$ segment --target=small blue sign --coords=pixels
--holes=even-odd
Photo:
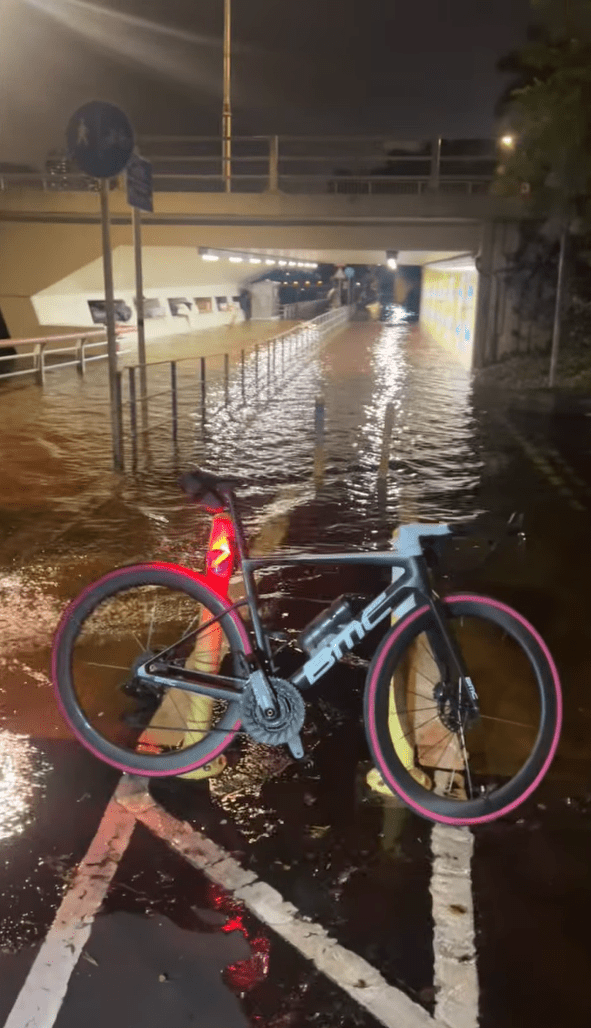
[[[153,191],[152,166],[149,161],[137,155],[132,155],[126,168],[127,190],[127,200],[129,205],[147,213],[153,213]]]
[[[344,269],[345,276],[349,279],[353,279],[355,275],[355,271],[352,267],[348,266]]]
[[[103,179],[115,177],[123,171],[132,155],[135,143],[133,129],[129,120],[123,111],[108,102],[93,101],[78,109],[70,120],[67,131],[67,143],[69,153],[84,173],[90,176]]]

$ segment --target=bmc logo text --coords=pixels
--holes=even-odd
[[[306,663],[302,670],[311,686],[320,679],[333,665],[359,642],[388,615],[392,605],[392,598],[385,591],[367,606],[360,615],[360,620],[354,620],[343,628],[334,639],[331,644],[323,648]],[[404,574],[403,568],[400,575]]]

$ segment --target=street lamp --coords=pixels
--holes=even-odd
[[[223,150],[223,175],[226,193],[231,191],[231,144],[232,126],[231,103],[231,0],[224,0],[224,28],[223,51],[223,99],[222,122]]]
[[[514,134],[507,133],[500,138],[500,144],[502,148],[508,151],[513,150],[515,147],[516,140]]]

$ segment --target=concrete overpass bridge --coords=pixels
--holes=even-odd
[[[447,272],[457,274],[458,267],[475,275],[473,259],[479,253],[485,269],[493,266],[500,238],[522,214],[520,201],[499,198],[490,192],[496,157],[493,146],[481,141],[415,143],[342,137],[326,140],[268,137],[235,140],[231,180],[222,177],[221,140],[157,137],[141,141],[141,151],[154,162],[154,213],[143,217],[143,241],[151,257],[145,289],[172,290],[205,284],[214,272],[198,263],[198,248],[263,253],[271,257],[333,263],[384,264],[387,250],[397,250],[400,264],[431,265],[455,258]],[[47,322],[49,306],[34,299],[100,292],[100,214],[96,183],[74,171],[65,159],[52,157],[43,170],[0,172],[0,307],[13,337],[38,333],[42,325],[69,326],[63,302]],[[112,235],[116,259],[116,290],[131,286],[133,262],[130,213],[122,180],[117,180],[111,191]],[[473,289],[473,305],[478,307],[476,361],[485,353],[489,288]],[[86,303],[74,305],[77,328],[82,317],[90,317]],[[245,271],[236,267],[224,270],[237,283]]]

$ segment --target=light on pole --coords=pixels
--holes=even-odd
[[[224,0],[224,29],[223,52],[223,109],[222,113],[223,175],[226,193],[231,191],[231,144],[232,126],[231,103],[231,0]]]

